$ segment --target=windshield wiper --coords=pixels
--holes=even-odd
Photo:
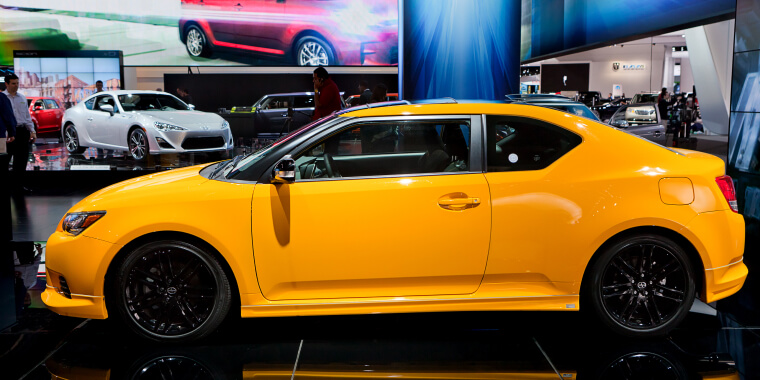
[[[242,159],[243,155],[238,155],[233,158],[233,159],[222,162],[218,165],[210,175],[209,178],[213,179],[220,172],[231,164],[232,164],[234,168],[234,165]]]

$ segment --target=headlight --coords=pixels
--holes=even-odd
[[[226,121],[223,121],[221,128],[223,130],[229,128],[229,122],[225,120]]]
[[[84,212],[70,213],[66,214],[62,226],[62,230],[75,236],[78,235],[106,214],[106,211],[95,211],[93,212]]]
[[[154,127],[158,130],[163,132],[168,131],[179,131],[186,130],[188,129],[180,126],[178,126],[162,122],[154,122]]]

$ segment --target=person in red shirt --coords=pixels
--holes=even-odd
[[[337,85],[329,77],[327,70],[324,67],[320,66],[314,70],[313,75],[315,105],[315,109],[311,120],[316,120],[329,115],[333,112],[341,109],[341,105],[340,94]]]

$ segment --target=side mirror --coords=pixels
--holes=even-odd
[[[35,111],[39,111],[43,110],[43,106],[35,106],[34,109]]]
[[[114,107],[111,105],[106,104],[100,106],[100,110],[107,112],[112,116],[113,116],[114,112]]]
[[[286,155],[276,164],[273,170],[271,182],[274,183],[291,183],[295,182],[295,161],[290,155]]]
[[[188,106],[191,110],[195,110],[195,106],[192,104],[188,104]]]

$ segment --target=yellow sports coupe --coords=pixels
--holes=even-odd
[[[309,124],[256,153],[226,161],[149,175],[116,184],[86,197],[68,212],[47,244],[47,286],[42,299],[56,313],[85,318],[119,317],[132,331],[149,339],[180,342],[201,338],[214,332],[230,312],[252,317],[492,310],[588,310],[617,333],[636,336],[662,336],[683,320],[696,297],[710,303],[739,291],[748,273],[743,261],[745,231],[743,217],[738,214],[733,184],[721,159],[701,152],[667,148],[588,119],[539,106],[499,103],[408,104],[360,106]]]

